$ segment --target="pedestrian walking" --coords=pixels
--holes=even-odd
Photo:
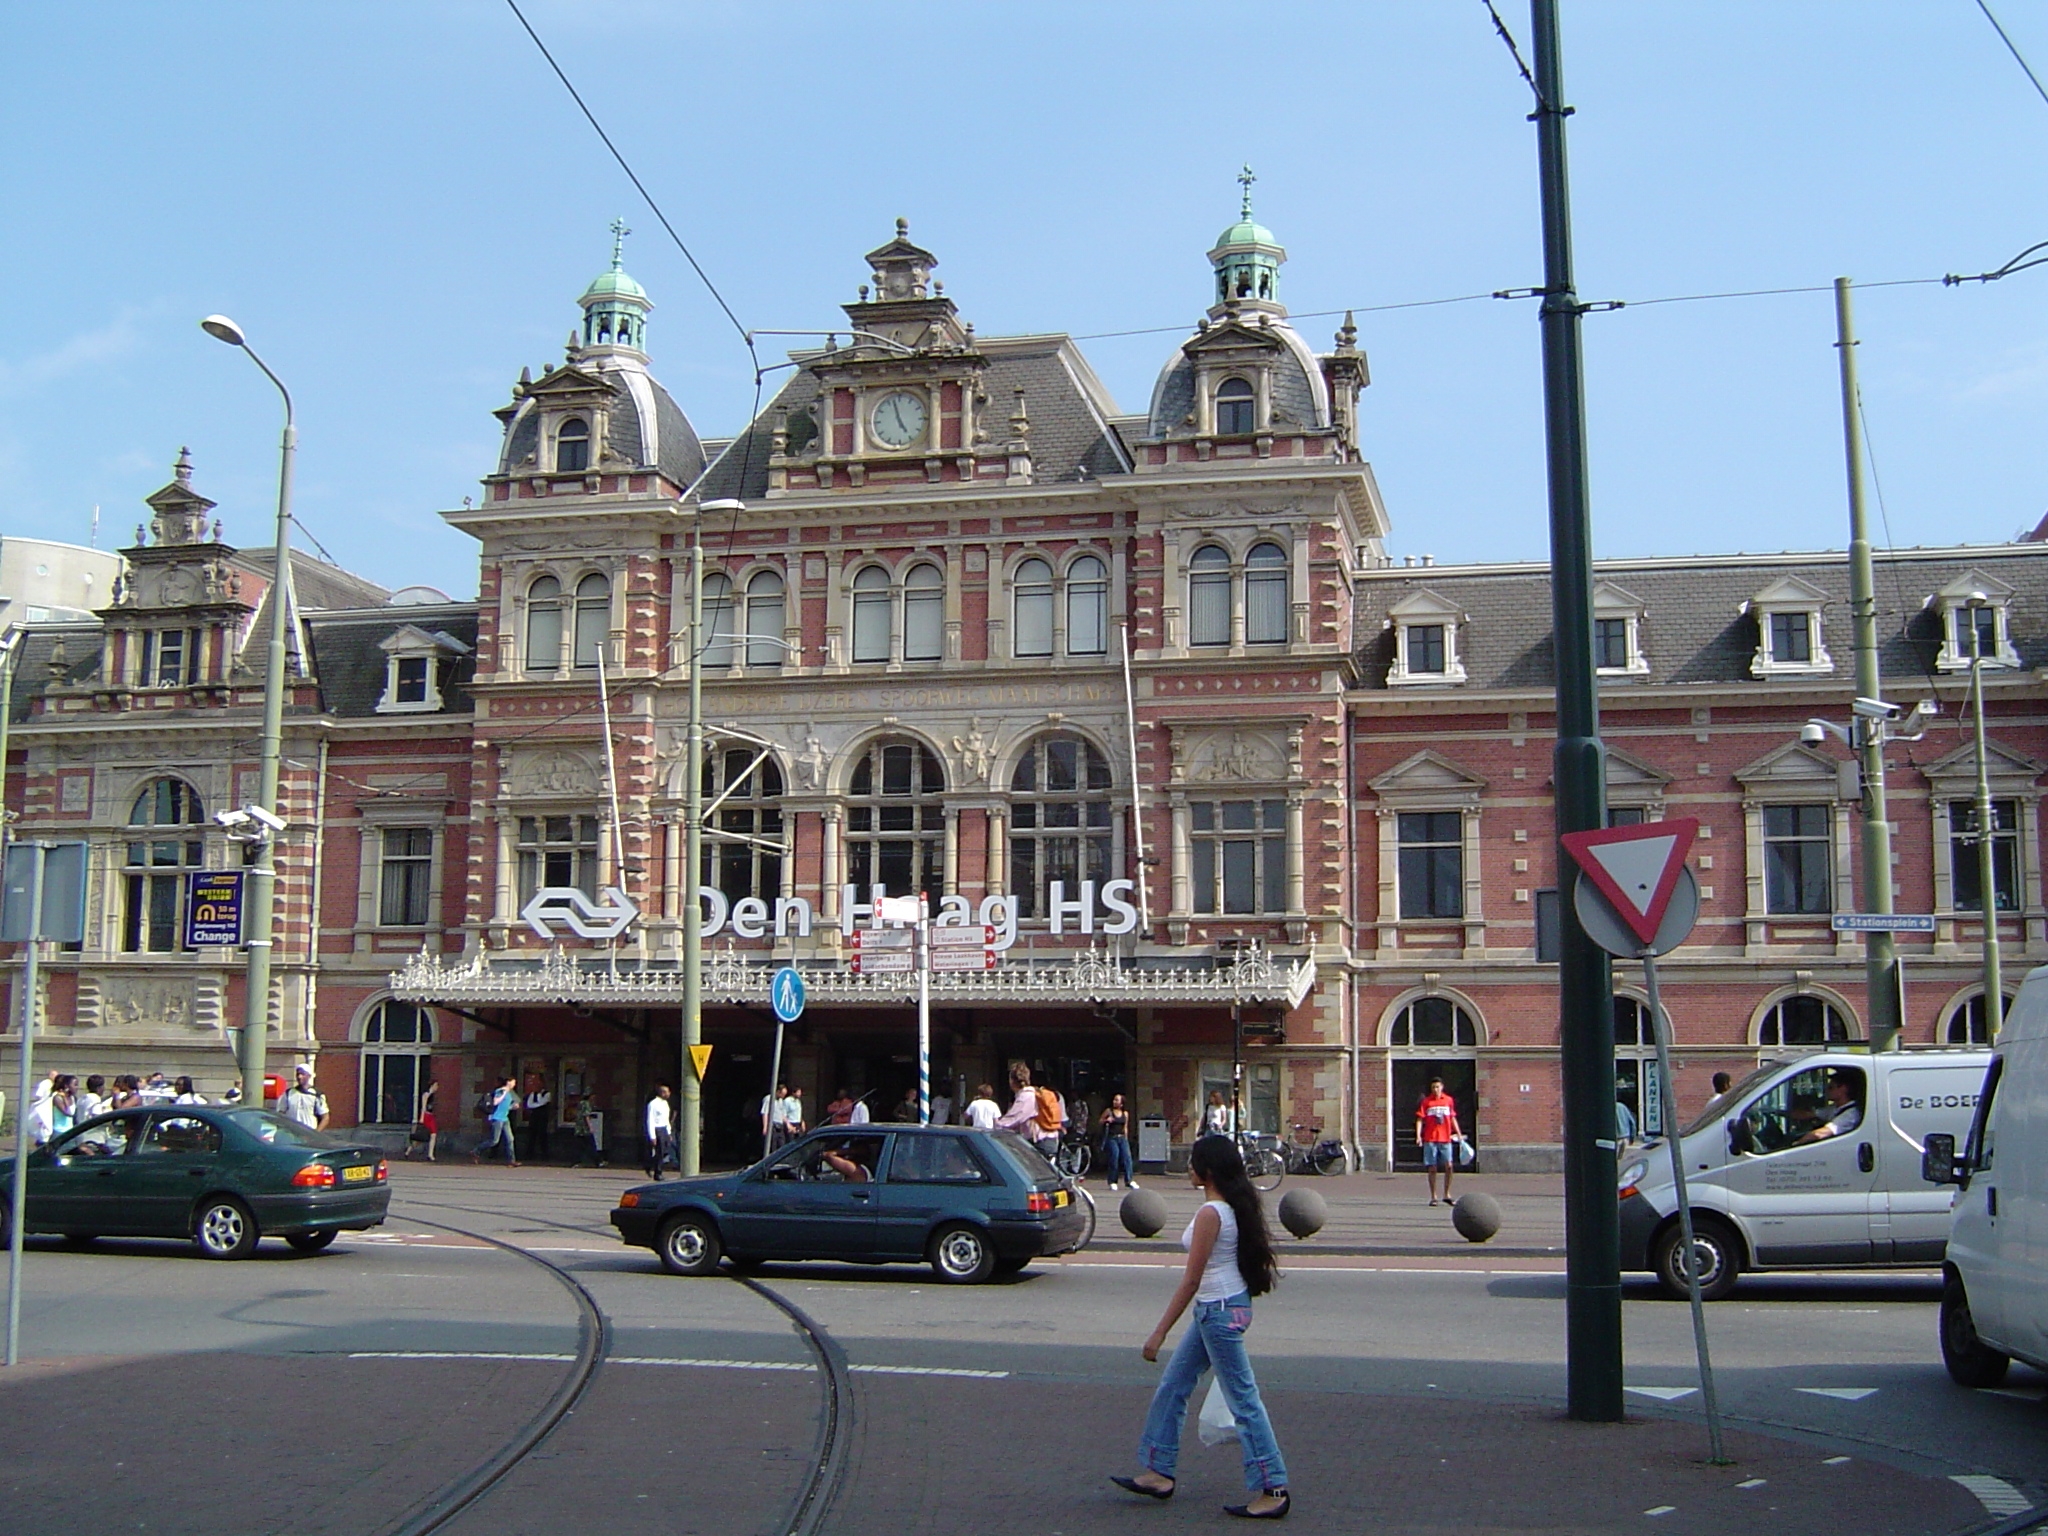
[[[1123,1093],[1114,1093],[1099,1122],[1110,1190],[1116,1190],[1122,1185],[1134,1189],[1138,1187],[1135,1178],[1129,1136],[1131,1119]]]
[[[1220,1090],[1212,1090],[1203,1112],[1202,1125],[1202,1135],[1231,1136],[1234,1128],[1234,1117]]]
[[[315,1084],[313,1066],[301,1062],[294,1069],[294,1083],[281,1097],[279,1113],[311,1129],[325,1129],[329,1116],[328,1101]]]
[[[1188,1404],[1205,1368],[1212,1370],[1238,1429],[1246,1489],[1254,1496],[1243,1505],[1225,1505],[1226,1514],[1251,1519],[1284,1519],[1291,1508],[1287,1470],[1259,1392],[1243,1341],[1252,1321],[1252,1299],[1271,1291],[1279,1272],[1259,1197],[1248,1180],[1238,1147],[1227,1137],[1206,1136],[1197,1141],[1190,1154],[1189,1180],[1206,1198],[1181,1237],[1188,1256],[1182,1276],[1157,1327],[1143,1344],[1143,1358],[1155,1362],[1173,1326],[1192,1304],[1194,1316],[1156,1387],[1139,1447],[1140,1474],[1111,1480],[1125,1490],[1156,1499],[1170,1498],[1176,1489],[1179,1441]]]
[[[761,1132],[771,1155],[789,1140],[784,1107],[789,1095],[787,1083],[777,1082],[770,1093],[761,1102],[760,1110]]]
[[[507,1074],[493,1091],[484,1096],[483,1105],[486,1129],[485,1140],[472,1152],[472,1162],[479,1162],[502,1147],[504,1160],[511,1168],[520,1166],[511,1126],[511,1117],[518,1100],[517,1077]]]
[[[1732,1085],[1732,1075],[1726,1071],[1717,1071],[1712,1075],[1711,1088],[1713,1096],[1718,1097],[1728,1092]]]
[[[1011,1107],[997,1118],[996,1128],[1011,1130],[1037,1143],[1037,1123],[1042,1107],[1037,1089],[1033,1085],[1029,1068],[1022,1060],[1016,1060],[1010,1064],[1008,1080],[1013,1096]]]
[[[438,1083],[430,1081],[421,1096],[418,1107],[416,1124],[411,1134],[411,1142],[405,1155],[409,1158],[412,1154],[412,1146],[421,1148],[424,1160],[434,1163],[438,1134],[438,1118],[436,1108]]]
[[[647,1172],[650,1179],[657,1182],[661,1180],[663,1167],[674,1149],[669,1086],[664,1084],[658,1087],[647,1103],[644,1116],[644,1134],[647,1152]]]
[[[1416,1132],[1428,1184],[1431,1206],[1449,1202],[1456,1161],[1455,1144],[1461,1134],[1454,1100],[1445,1091],[1441,1077],[1431,1077],[1427,1092],[1419,1102],[1416,1111]],[[1437,1182],[1440,1169],[1442,1177],[1442,1196],[1439,1200]]]
[[[984,1083],[977,1086],[974,1099],[969,1102],[964,1112],[966,1124],[979,1131],[989,1132],[995,1129],[1001,1113],[1000,1106],[994,1101],[994,1090],[991,1084]]]
[[[586,1093],[579,1101],[576,1113],[576,1125],[579,1141],[578,1165],[584,1152],[589,1152],[594,1167],[601,1168],[606,1166],[604,1138],[604,1114],[594,1094]]]
[[[553,1094],[545,1087],[545,1080],[540,1073],[530,1073],[522,1105],[527,1131],[527,1160],[533,1162],[545,1161],[549,1151],[549,1123],[552,1117]]]

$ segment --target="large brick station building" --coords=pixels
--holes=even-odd
[[[614,262],[588,289],[563,363],[519,379],[481,501],[443,516],[479,541],[479,599],[381,591],[299,563],[275,1032],[280,1059],[314,1058],[338,1119],[402,1131],[430,1077],[453,1115],[497,1072],[540,1073],[562,1113],[589,1092],[628,1139],[640,1100],[680,1069],[688,677],[702,667],[705,825],[705,1135],[711,1157],[745,1153],[770,1067],[769,973],[795,963],[811,993],[783,1070],[815,1107],[844,1084],[885,1115],[915,1079],[914,1008],[905,978],[848,965],[878,896],[924,892],[942,922],[992,926],[1000,964],[933,977],[934,1076],[942,1093],[994,1080],[1014,1056],[1096,1108],[1116,1089],[1183,1140],[1236,1063],[1255,1126],[1322,1125],[1375,1167],[1412,1157],[1412,1102],[1431,1073],[1447,1078],[1491,1167],[1554,1167],[1560,1130],[1554,970],[1537,960],[1535,914],[1554,885],[1546,578],[1542,568],[1396,564],[1358,423],[1367,366],[1349,321],[1321,354],[1295,333],[1277,296],[1285,252],[1247,207],[1212,249],[1213,303],[1166,361],[1145,413],[1121,413],[1067,336],[979,337],[900,223],[828,344],[799,354],[777,397],[731,442],[702,442],[647,366],[648,295]],[[1602,568],[1597,605],[1614,814],[1700,816],[1704,920],[1665,971],[1689,1105],[1713,1070],[1863,1032],[1861,949],[1827,928],[1854,901],[1854,796],[1837,751],[1798,744],[1808,716],[1844,716],[1851,689],[1841,556],[1655,560]],[[182,873],[237,859],[210,813],[248,798],[264,568],[156,497],[157,533],[129,550],[131,581],[97,624],[36,629],[18,678],[8,794],[22,835],[86,835],[96,844],[92,931],[51,962],[43,1061],[65,1070],[173,1069],[224,1085],[241,1007],[237,951],[182,949]],[[1952,729],[1967,672],[1970,594],[1986,594],[2000,908],[2017,954],[2046,952],[2038,812],[2048,608],[2036,545],[1903,554],[1881,576],[1889,687],[1945,704],[1936,732],[1891,754],[1899,904],[1940,918],[1932,943],[1908,946],[1911,1044],[1969,1035],[1975,947],[1970,738]],[[536,891],[566,887],[638,910],[617,940],[544,939],[521,915]],[[1640,1104],[1641,1012],[1624,967],[1616,1031],[1624,1093]],[[705,624],[693,659],[688,628],[692,541],[703,548]]]

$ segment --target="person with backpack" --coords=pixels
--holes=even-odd
[[[1037,1122],[1041,1112],[1041,1101],[1037,1090],[1033,1087],[1029,1068],[1022,1060],[1011,1061],[1008,1078],[1013,1095],[1012,1106],[995,1120],[994,1129],[1011,1130],[1035,1142],[1038,1137]]]
[[[1143,1470],[1133,1477],[1112,1476],[1111,1482],[1132,1493],[1163,1501],[1175,1493],[1179,1439],[1188,1404],[1204,1370],[1211,1368],[1238,1430],[1246,1488],[1254,1496],[1242,1505],[1224,1505],[1225,1514],[1248,1519],[1284,1519],[1292,1508],[1286,1468],[1243,1343],[1252,1319],[1252,1299],[1271,1290],[1278,1277],[1277,1261],[1258,1195],[1248,1180],[1239,1148],[1226,1136],[1203,1136],[1190,1153],[1189,1180],[1206,1198],[1181,1237],[1188,1256],[1183,1274],[1160,1322],[1141,1348],[1146,1361],[1156,1361],[1170,1330],[1192,1304],[1193,1321],[1170,1359],[1153,1397],[1138,1451]]]
[[[1067,1118],[1063,1100],[1057,1091],[1049,1086],[1042,1085],[1037,1088],[1038,1106],[1034,1124],[1034,1139],[1039,1151],[1050,1162],[1057,1163],[1057,1156]]]
[[[518,1096],[516,1076],[508,1075],[503,1078],[498,1087],[485,1095],[480,1103],[486,1122],[485,1140],[472,1152],[472,1162],[479,1162],[502,1146],[505,1163],[512,1167],[519,1167],[510,1121]]]

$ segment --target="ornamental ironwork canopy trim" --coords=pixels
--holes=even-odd
[[[931,997],[944,1003],[1078,1002],[1133,1005],[1184,1002],[1300,1005],[1315,982],[1313,961],[1276,957],[1253,945],[1218,961],[1135,961],[1092,948],[1062,959],[1012,959],[987,972],[937,972],[930,977]],[[674,965],[614,964],[603,958],[576,958],[558,946],[539,958],[514,958],[482,951],[464,960],[419,953],[389,979],[392,997],[414,1003],[534,1005],[592,1003],[680,1007],[685,973]],[[797,963],[809,998],[818,1003],[900,1005],[916,996],[916,973],[856,975],[834,963]],[[768,1002],[770,978],[783,962],[755,961],[733,949],[708,955],[701,976],[704,1002]]]

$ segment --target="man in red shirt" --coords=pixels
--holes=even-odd
[[[1445,1092],[1442,1078],[1432,1078],[1416,1110],[1417,1137],[1428,1182],[1431,1206],[1449,1202],[1452,1180],[1455,1169],[1455,1143],[1460,1134],[1455,1101]],[[1442,1196],[1438,1192],[1438,1170],[1442,1172]]]

